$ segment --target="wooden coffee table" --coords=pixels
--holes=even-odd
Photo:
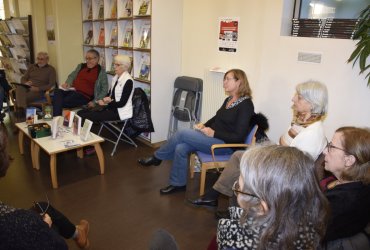
[[[31,142],[31,154],[32,164],[33,168],[39,170],[40,166],[39,156],[40,148],[42,148],[46,153],[50,155],[50,167],[52,186],[54,189],[58,188],[57,175],[57,166],[56,157],[58,153],[60,153],[72,150],[77,150],[77,155],[79,158],[83,158],[83,148],[87,146],[94,146],[99,161],[100,169],[100,174],[104,174],[105,167],[104,156],[100,144],[101,142],[105,142],[103,138],[91,132],[90,133],[90,138],[86,141],[82,141],[79,136],[73,135],[72,132],[66,132],[62,133],[62,137],[56,139],[52,139],[51,136],[40,138],[32,138],[28,131],[27,124],[24,122],[20,123],[15,123],[19,130],[18,138],[20,154],[24,155],[24,150],[23,145],[24,135],[30,138]],[[45,122],[44,120],[39,122]],[[71,142],[70,144],[67,142]]]

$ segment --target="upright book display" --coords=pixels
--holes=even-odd
[[[182,6],[181,1],[167,0],[81,0],[82,8],[82,23],[83,31],[82,35],[83,51],[85,52],[92,48],[97,50],[101,56],[100,62],[105,65],[109,82],[113,78],[114,72],[112,67],[114,55],[128,55],[132,60],[131,74],[134,80],[134,87],[140,87],[147,93],[149,101],[154,100],[151,94],[156,93],[156,104],[154,105],[155,113],[151,112],[154,124],[157,120],[157,126],[155,134],[147,134],[146,139],[152,144],[166,139],[168,129],[164,126],[158,126],[159,121],[168,120],[169,112],[162,112],[170,106],[164,104],[162,96],[170,96],[172,92],[174,79],[180,74],[181,64],[181,29],[182,25],[181,20]],[[93,11],[89,18],[90,5]],[[168,30],[174,31],[170,36]],[[100,17],[103,12],[105,17]],[[150,90],[155,87],[155,91]],[[92,29],[92,38],[90,38]]]

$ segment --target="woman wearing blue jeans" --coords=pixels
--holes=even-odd
[[[139,159],[138,162],[143,166],[159,165],[162,160],[173,160],[170,176],[169,185],[159,190],[161,194],[168,194],[179,191],[184,191],[186,187],[188,163],[188,157],[191,152],[200,151],[206,153],[211,153],[211,147],[213,144],[234,143],[243,143],[248,133],[249,122],[254,112],[254,107],[251,98],[251,91],[245,72],[239,69],[232,69],[224,74],[223,86],[228,96],[214,117],[209,120],[204,124],[199,124],[195,125],[194,129],[188,129],[180,130],[155,152],[153,156],[147,158]],[[228,154],[232,149],[227,148],[223,149],[219,149],[214,153],[219,154]]]

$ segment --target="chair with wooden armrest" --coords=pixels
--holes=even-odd
[[[190,177],[192,178],[194,177],[195,155],[197,156],[201,164],[200,190],[200,197],[204,194],[205,187],[205,183],[207,170],[214,169],[221,169],[226,167],[229,160],[232,154],[218,155],[215,154],[215,150],[222,148],[247,148],[255,144],[256,138],[256,133],[259,126],[255,124],[247,136],[245,143],[237,144],[215,144],[211,146],[211,154],[204,153],[197,150],[191,157],[190,163]]]

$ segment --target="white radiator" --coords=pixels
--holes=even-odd
[[[208,69],[206,69],[204,75],[203,88],[202,111],[201,118],[201,122],[205,122],[214,116],[223,103],[226,97],[223,87],[223,82],[224,72],[218,71],[211,71]]]

